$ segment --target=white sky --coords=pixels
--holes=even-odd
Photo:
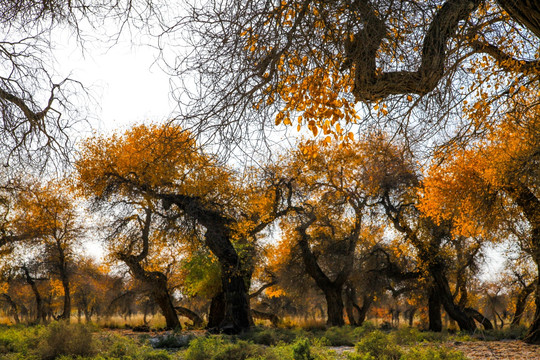
[[[57,63],[55,70],[62,78],[67,76],[82,82],[93,98],[93,103],[90,112],[92,125],[99,131],[109,131],[113,129],[124,129],[128,125],[136,122],[151,121],[160,121],[166,119],[173,109],[175,105],[170,96],[169,77],[154,62],[157,56],[157,51],[147,46],[135,46],[129,40],[121,42],[111,47],[104,44],[86,42],[84,52],[74,41],[67,39],[59,43],[55,52]]]

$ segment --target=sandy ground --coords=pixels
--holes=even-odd
[[[452,342],[444,344],[447,346],[463,352],[469,359],[474,360],[486,359],[487,360],[503,359],[516,360],[540,360],[540,345],[533,345],[527,344],[521,341],[513,340],[505,340],[503,341],[486,341],[464,342]]]

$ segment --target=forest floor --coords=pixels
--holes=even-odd
[[[423,343],[423,346],[438,346],[442,345],[461,352],[470,360],[540,360],[540,345],[531,345],[519,340],[503,340],[501,341],[450,341],[442,343]],[[341,346],[337,347],[331,347],[340,358],[346,359],[347,353],[354,352],[354,347],[348,346]]]
[[[461,341],[447,339],[446,341],[424,341],[416,345],[424,347],[429,347],[438,348],[443,347],[462,352],[469,360],[540,360],[540,345],[532,345],[516,339],[496,340],[483,340],[480,338],[472,338]],[[325,348],[335,355],[335,359],[347,359],[347,353],[355,353],[355,347],[350,345],[338,346],[330,346]],[[133,337],[140,336],[140,333],[133,332],[129,330],[116,330],[124,336]],[[205,331],[187,331],[191,336],[198,337],[205,337]],[[154,333],[152,337],[166,336],[167,332]],[[402,347],[406,349],[410,347],[408,344]],[[334,358],[332,356],[323,358]]]
[[[531,345],[518,340],[503,340],[501,341],[478,341],[456,342],[445,343],[446,346],[460,351],[471,360],[497,360],[501,359],[516,360],[531,360],[540,359],[540,345]]]

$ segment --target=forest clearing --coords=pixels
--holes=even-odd
[[[175,2],[164,0],[9,0],[0,2],[0,319],[0,358],[47,360],[179,359],[280,360],[540,359],[540,4],[538,0],[182,0]],[[128,44],[128,56],[89,67],[95,53],[113,53]],[[168,90],[165,95],[153,87],[155,78],[166,79]],[[142,58],[150,59],[145,73],[130,66]],[[120,82],[120,94],[107,90]],[[114,116],[100,109],[114,108]]]

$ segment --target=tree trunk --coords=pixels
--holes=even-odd
[[[438,293],[438,296],[445,310],[450,317],[457,322],[461,330],[466,331],[473,331],[477,328],[473,318],[468,315],[460,308],[455,304],[448,283],[448,281],[439,266],[431,266],[430,271],[435,283],[435,289]]]
[[[158,305],[166,321],[166,327],[169,329],[181,329],[181,325],[171,300],[167,285],[167,277],[163,273],[155,271],[149,272],[143,269],[136,257],[131,255],[119,254],[119,258],[129,267],[134,278],[142,282],[149,291],[152,298]]]
[[[35,298],[36,304],[36,322],[38,323],[47,321],[47,312],[46,314],[44,303],[36,284],[34,280],[31,276],[27,267],[23,266],[22,268],[25,274],[26,282],[30,285]]]
[[[220,292],[211,299],[207,328],[212,329],[217,328],[224,318],[225,309],[224,298],[224,292]]]
[[[164,274],[158,273],[160,274],[156,276],[160,278],[159,284],[155,284],[151,291],[152,296],[160,308],[164,317],[165,317],[167,329],[180,329],[182,328],[176,312],[172,303],[171,298],[169,292],[167,288],[166,278]]]
[[[540,276],[538,276],[536,280],[534,297],[535,303],[535,312],[533,320],[528,330],[525,340],[527,343],[536,344],[540,344]],[[535,259],[537,266],[537,270],[540,271],[540,257]]]
[[[473,318],[480,323],[481,323],[485,330],[491,330],[493,329],[493,325],[489,319],[484,316],[478,311],[474,309],[470,308],[465,308],[464,311],[466,314]]]
[[[191,310],[187,308],[180,306],[175,306],[175,311],[182,316],[189,318],[192,322],[192,326],[198,328],[202,327],[203,323],[202,319],[198,314]]]
[[[332,326],[345,326],[344,320],[343,313],[344,308],[342,296],[342,290],[341,286],[332,286],[325,289],[322,289],[325,295],[327,306],[327,325]]]
[[[249,328],[252,323],[248,291],[244,277],[248,275],[244,270],[237,252],[232,243],[231,239],[230,228],[234,220],[219,212],[208,207],[199,198],[182,195],[170,194],[155,194],[162,199],[164,208],[168,209],[174,203],[188,215],[195,219],[206,228],[205,243],[219,261],[221,269],[222,290],[224,294],[223,304],[224,308],[222,320],[219,325],[219,330],[228,333],[238,333]]]
[[[64,292],[63,314],[61,316],[62,319],[69,323],[70,322],[71,312],[71,300],[70,291],[69,280],[67,276],[67,274],[63,273],[62,276],[62,284]]]
[[[221,331],[227,334],[237,334],[244,330],[249,328],[253,322],[251,316],[249,297],[244,278],[236,269],[226,265],[227,269],[222,268],[222,273],[227,274],[222,277],[222,287],[224,291],[224,316],[222,321],[219,326]]]
[[[353,286],[347,285],[345,288],[344,292],[345,296],[345,307],[349,323],[352,326],[357,326],[359,325],[355,318],[354,313],[354,303],[356,302],[356,298],[354,288],[351,287]]]
[[[363,301],[361,309],[358,305],[354,304],[353,305],[357,310],[359,314],[358,321],[358,326],[361,326],[364,322],[366,318],[368,312],[375,298],[371,295],[364,295],[363,297]]]
[[[435,286],[431,286],[429,289],[428,300],[428,305],[429,331],[438,332],[442,332],[441,302],[439,295]]]
[[[6,301],[10,306],[12,311],[11,312],[15,322],[15,324],[19,324],[20,322],[17,305],[13,300],[8,294],[2,294]]]
[[[535,282],[532,282],[525,287],[521,290],[516,301],[516,305],[514,315],[510,326],[518,326],[521,321],[527,304],[527,300],[530,294],[534,291],[535,287]]]

